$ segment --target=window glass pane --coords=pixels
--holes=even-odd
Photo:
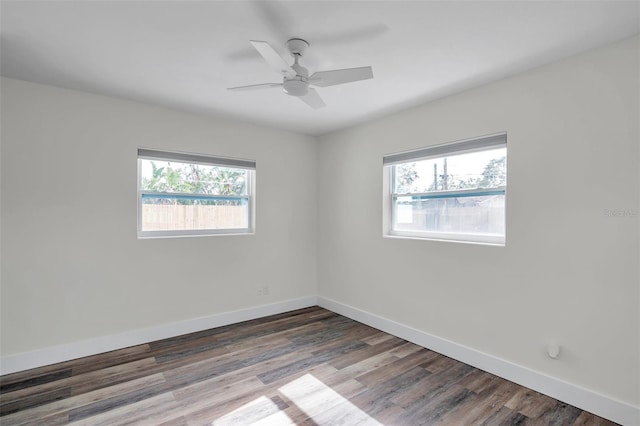
[[[177,193],[226,195],[248,195],[248,169],[165,161],[141,159],[140,163],[141,171],[141,191]]]
[[[158,151],[159,157],[151,156],[156,151],[139,149],[138,166],[139,177],[138,184],[138,238],[226,234],[244,234],[253,232],[255,168],[245,168],[256,165],[254,161],[211,157],[211,163],[206,163],[210,158],[199,154],[175,153],[176,158],[172,159],[172,153]]]
[[[463,189],[506,187],[506,148],[498,148],[484,151],[468,153],[393,165],[393,186],[392,191],[399,194],[416,193],[424,193],[440,191],[449,191]]]
[[[507,160],[506,134],[493,137],[487,137],[464,141],[384,156],[386,184],[390,186],[390,203],[384,214],[385,233],[395,236],[475,242],[504,245],[505,237],[505,200],[507,180]],[[496,138],[501,139],[502,143],[496,145]],[[412,161],[411,152],[416,155]]]
[[[150,196],[142,198],[142,221],[141,226],[143,231],[150,231],[228,229],[249,229],[248,198],[231,200],[221,199],[199,199],[195,197],[171,197],[162,198]]]
[[[447,198],[429,199],[407,196],[399,196],[393,204],[393,218],[392,229],[398,231],[437,232],[442,233],[492,235],[505,235],[505,195],[490,195],[488,196],[456,197]]]

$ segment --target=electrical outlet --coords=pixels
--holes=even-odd
[[[263,286],[258,289],[258,295],[261,296],[265,296],[269,295],[269,287],[267,286]]]
[[[547,344],[546,348],[548,356],[553,359],[557,359],[559,356],[561,352],[561,348],[559,345],[555,344]]]

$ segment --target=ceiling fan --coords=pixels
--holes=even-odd
[[[314,109],[320,108],[326,105],[315,89],[309,86],[325,87],[374,78],[371,66],[354,68],[323,71],[316,72],[310,75],[307,69],[299,64],[299,60],[304,54],[309,46],[308,42],[299,38],[291,38],[286,43],[287,48],[294,59],[294,63],[290,65],[283,59],[271,45],[263,41],[250,41],[253,46],[268,64],[279,73],[283,75],[283,83],[267,83],[227,88],[236,91],[281,87],[286,94],[297,97]]]

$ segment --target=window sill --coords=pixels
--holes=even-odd
[[[392,234],[383,234],[383,238],[406,240],[415,240],[439,242],[466,244],[499,247],[506,247],[506,241],[496,241],[464,239],[460,236],[456,238],[452,238],[435,235],[424,235]]]
[[[238,230],[233,232],[215,231],[206,231],[204,232],[200,231],[189,233],[170,231],[146,231],[138,232],[137,239],[141,240],[146,239],[182,238],[199,237],[224,236],[248,236],[255,235],[255,231],[249,230]]]

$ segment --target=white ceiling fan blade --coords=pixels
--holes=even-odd
[[[250,42],[254,47],[271,67],[278,72],[282,74],[287,76],[292,77],[296,76],[296,72],[293,69],[267,42],[261,41],[251,40]]]
[[[316,86],[323,87],[358,81],[373,78],[372,68],[369,65],[368,67],[364,67],[345,69],[333,70],[316,72],[308,78],[310,83]]]
[[[322,108],[326,105],[315,89],[309,88],[308,93],[305,95],[298,98],[314,109]]]
[[[261,89],[276,87],[282,87],[283,83],[264,83],[262,84],[258,84],[242,86],[227,88],[227,90],[238,91],[250,90]]]

